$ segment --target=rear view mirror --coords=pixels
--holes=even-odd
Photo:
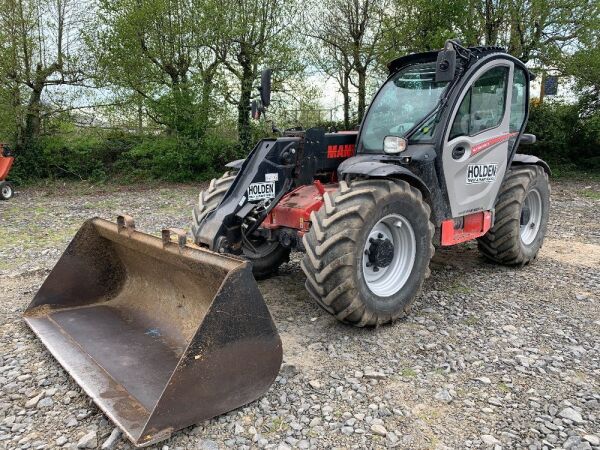
[[[264,69],[261,75],[261,84],[259,90],[260,90],[261,102],[264,107],[268,107],[270,105],[271,91],[271,83],[272,69]]]
[[[260,117],[260,110],[259,108],[256,100],[253,100],[251,103],[251,117],[256,120],[258,120]]]
[[[535,143],[536,141],[536,136],[532,134],[528,134],[526,133],[522,135],[520,140],[520,144],[526,145],[530,145]]]
[[[446,48],[438,53],[437,58],[435,78],[435,82],[448,82],[453,80],[455,72],[456,64],[456,52],[453,48],[446,46]]]

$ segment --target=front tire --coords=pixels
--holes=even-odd
[[[383,179],[372,179],[352,182],[349,186],[346,182],[341,182],[338,192],[324,194],[324,204],[320,210],[311,214],[311,229],[303,238],[306,254],[301,264],[307,278],[306,288],[319,305],[342,322],[361,327],[386,324],[406,315],[429,272],[429,264],[434,252],[432,242],[434,227],[430,220],[430,207],[423,201],[421,192],[404,181]]]
[[[10,182],[2,181],[4,182],[0,182],[0,199],[4,200],[8,200],[13,197],[14,193],[14,189],[11,183]]]
[[[282,246],[279,242],[273,241],[268,241],[258,238],[242,245],[242,251],[245,258],[253,263],[253,273],[256,278],[265,278],[276,272],[281,264],[289,261],[290,249]],[[197,244],[197,238],[202,220],[210,213],[215,210],[223,198],[236,177],[236,173],[230,172],[225,172],[220,178],[211,180],[207,189],[199,192],[198,203],[193,209],[192,230],[193,236]]]
[[[495,220],[494,225],[483,237],[478,239],[478,246],[481,253],[487,258],[495,262],[507,265],[526,265],[535,259],[543,243],[547,228],[550,205],[550,189],[547,174],[542,167],[534,165],[524,165],[511,169],[501,186],[495,206]]]

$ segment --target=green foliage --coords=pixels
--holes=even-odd
[[[600,201],[600,192],[586,189],[579,192],[580,197],[588,198],[588,199]]]
[[[520,1],[458,0],[450,2],[443,0],[415,0],[408,2],[401,0],[392,0],[392,7],[385,20],[386,31],[382,41],[382,64],[395,52],[405,53],[439,49],[447,38],[457,38],[467,45],[497,45],[506,48],[510,53],[526,62],[531,60],[553,67],[563,56],[598,30],[599,4],[596,0],[534,0]]]
[[[237,159],[236,144],[214,136],[207,136],[205,140],[197,141],[173,137],[164,137],[146,138],[123,155],[118,161],[118,173],[125,174],[127,179],[132,180],[149,178],[176,182],[208,179],[221,172],[224,165],[232,159]]]
[[[585,109],[585,113],[592,111],[600,111],[600,37],[597,44],[593,44],[588,47],[579,50],[569,57],[564,59],[564,71],[574,77],[576,82],[576,88],[580,95],[580,102]]]
[[[592,173],[600,173],[600,111],[590,114],[582,114],[582,107],[578,104],[549,103],[533,103],[531,108],[527,131],[537,136],[537,142],[532,146],[523,148],[524,152],[535,154],[550,163],[554,172],[558,175],[569,175],[577,171],[588,171]]]
[[[0,85],[0,142],[9,142],[14,145],[14,141],[17,133],[17,122],[16,118],[17,114],[16,108],[12,104],[12,97],[10,89]]]
[[[410,2],[394,1],[397,6],[394,14],[388,14],[384,20],[386,31],[383,37],[382,48],[380,59],[382,65],[399,56],[399,50],[402,54],[414,52],[429,51],[442,48],[447,39],[460,38],[464,43],[471,44],[477,41],[470,32],[473,20],[473,15],[466,12],[472,9],[471,2],[467,0],[448,1],[442,0],[417,0]]]
[[[224,164],[240,157],[238,144],[233,140],[221,137],[216,133],[208,133],[199,140],[160,135],[140,135],[118,132],[104,134],[84,132],[69,134],[56,134],[42,137],[34,148],[27,148],[17,156],[11,175],[11,179],[24,183],[38,179],[68,179],[97,181],[116,180],[130,182],[152,179],[177,182],[208,179],[223,171]]]
[[[289,126],[350,128],[363,114],[369,83],[386,71],[385,63],[401,54],[441,48],[447,38],[458,38],[466,45],[499,45],[540,70],[554,68],[563,76],[573,78],[578,105],[546,103],[532,107],[529,130],[538,136],[538,144],[522,150],[537,154],[552,163],[554,172],[562,174],[583,169],[600,173],[600,3],[596,0],[528,0],[523,2],[475,0],[416,0],[409,2],[401,0],[335,0],[303,2],[296,0],[269,0],[254,2],[225,0],[99,0],[89,12],[77,1],[59,8],[51,0],[0,1],[0,142],[10,142],[19,152],[11,178],[23,181],[42,178],[65,178],[95,180],[120,179],[124,180],[153,179],[181,181],[207,178],[220,172],[224,163],[242,156],[259,138],[272,136],[269,124],[250,122],[249,107],[262,67],[274,69],[274,101],[268,115],[282,128]],[[321,92],[310,87],[309,69],[334,78],[342,91],[345,126],[326,122],[331,118],[319,115]],[[80,85],[96,87],[87,106],[78,90]],[[99,128],[83,131],[77,127],[88,114]],[[122,131],[105,132],[100,127],[113,127]]]
[[[213,4],[202,0],[190,2],[175,0],[100,0],[97,19],[94,26],[85,31],[85,40],[98,68],[94,77],[101,83],[107,83],[126,92],[133,101],[144,110],[146,118],[170,131],[189,138],[197,138],[202,136],[208,124],[208,109],[214,103],[212,98],[213,80],[218,67],[214,51],[206,46],[215,42],[214,25],[208,22],[207,8]]]

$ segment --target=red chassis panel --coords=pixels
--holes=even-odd
[[[296,229],[300,237],[310,229],[310,213],[319,210],[323,204],[323,196],[325,192],[335,191],[338,187],[337,183],[322,184],[319,180],[312,184],[299,187],[284,196],[271,211],[263,222],[262,227],[266,229],[274,229],[282,227]],[[441,246],[449,246],[468,241],[484,235],[491,228],[491,211],[485,211],[464,216],[459,219],[450,219],[442,222],[441,231]]]
[[[338,187],[338,183],[323,184],[319,181],[316,181],[312,184],[299,187],[284,196],[272,210],[263,222],[262,227],[268,229],[283,227],[298,229],[300,236],[310,229],[310,212],[319,210],[323,204],[323,193],[331,191],[335,191]]]
[[[490,211],[477,212],[479,213],[470,214],[458,219],[449,219],[442,222],[441,231],[441,246],[449,246],[468,241],[482,236],[487,233],[491,227],[492,217]],[[459,219],[463,219],[458,228],[456,226]]]

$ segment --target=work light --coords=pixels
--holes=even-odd
[[[383,151],[388,154],[397,154],[402,152],[406,149],[407,143],[406,139],[396,136],[386,136],[384,139]]]

